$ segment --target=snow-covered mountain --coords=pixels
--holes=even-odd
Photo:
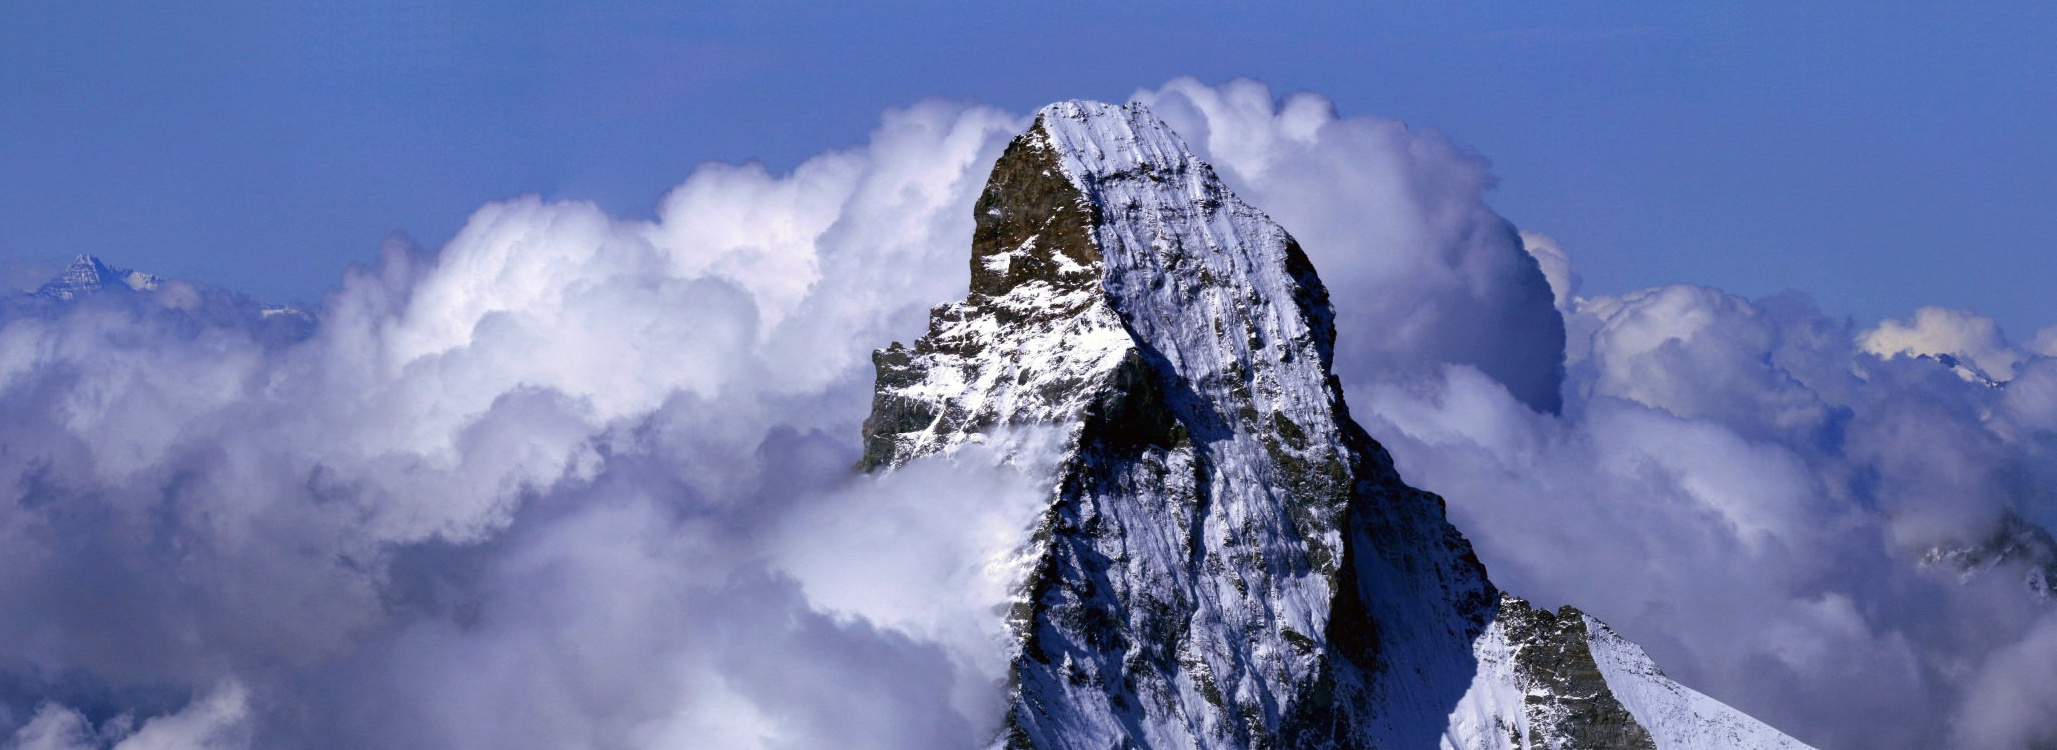
[[[37,288],[0,296],[0,322],[16,318],[53,318],[81,305],[120,306],[187,336],[208,328],[238,328],[248,331],[257,341],[274,347],[303,340],[312,334],[317,322],[312,314],[297,306],[265,304],[242,294],[190,282],[162,278],[157,275],[110,265],[96,256],[81,254],[66,268]]]
[[[161,280],[154,275],[107,265],[94,255],[78,255],[73,262],[55,278],[41,286],[33,292],[36,296],[54,300],[69,301],[111,289],[125,288],[131,291],[148,291],[158,289]]]
[[[1800,744],[1664,677],[1637,647],[1575,610],[1537,611],[1497,590],[1436,496],[1405,485],[1385,450],[1352,420],[1330,365],[1335,333],[1327,292],[1295,240],[1263,213],[1240,200],[1169,128],[1141,106],[1070,102],[1048,106],[1000,158],[977,208],[968,299],[935,308],[925,336],[875,353],[878,381],[861,467],[878,472],[979,442],[1009,453],[1042,449],[1014,427],[1057,428],[1064,436],[1041,521],[1021,546],[1027,569],[1008,617],[1015,638],[1010,709],[996,746],[1031,748],[1784,748]]]

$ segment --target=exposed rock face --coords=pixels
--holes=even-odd
[[[1588,630],[1585,615],[1566,604],[1555,613],[1530,608],[1524,599],[1505,597],[1498,621],[1506,627],[1510,644],[1517,644],[1514,652],[1521,683],[1529,688],[1525,701],[1529,723],[1528,747],[1554,746],[1545,740],[1560,738],[1571,747],[1654,749],[1654,740],[1612,693],[1587,644]]]
[[[977,207],[969,297],[934,309],[926,335],[875,353],[878,383],[860,468],[875,472],[974,442],[1017,451],[1018,428],[1043,427],[1064,435],[1047,509],[1026,548],[1036,562],[1008,616],[1017,640],[1012,705],[997,744],[1017,748],[1209,748],[1652,747],[1652,737],[1611,694],[1584,642],[1586,621],[1510,605],[1520,618],[1495,623],[1503,601],[1462,536],[1446,521],[1441,499],[1403,484],[1385,450],[1352,421],[1330,366],[1335,330],[1327,292],[1292,236],[1232,193],[1160,120],[1139,106],[1072,102],[1050,106],[1005,150]],[[1553,693],[1531,705],[1504,701],[1518,673]],[[1535,745],[1520,733],[1532,726],[1564,727],[1571,744]],[[1482,671],[1480,657],[1509,658],[1501,672]],[[1466,710],[1478,721],[1452,724]]]
[[[1431,744],[1469,679],[1470,643],[1488,624],[1497,596],[1463,538],[1444,521],[1439,499],[1401,484],[1386,453],[1351,421],[1329,366],[1334,337],[1326,291],[1290,235],[1232,194],[1157,118],[1140,108],[1069,102],[1051,107],[1006,150],[978,207],[970,298],[935,310],[930,331],[910,348],[893,347],[876,354],[880,385],[866,435],[865,468],[888,467],[1017,425],[1060,425],[1071,430],[1050,506],[1034,541],[1040,559],[1014,616],[1021,647],[1008,744],[1038,747],[1369,747]]]
[[[1589,632],[1586,615],[1567,605],[1554,612],[1532,608],[1526,600],[1504,595],[1495,629],[1485,640],[1490,644],[1496,638],[1504,642],[1510,682],[1521,691],[1523,727],[1509,727],[1510,747],[1551,748],[1612,748],[1655,750],[1654,740],[1612,693],[1588,643]]]
[[[1503,595],[1498,618],[1474,645],[1479,662],[1471,689],[1452,714],[1441,747],[1462,750],[1577,750],[1605,748],[1655,748],[1659,750],[1804,750],[1807,746],[1730,707],[1671,680],[1636,646],[1601,622],[1568,605],[1552,611],[1532,608],[1525,600]]]

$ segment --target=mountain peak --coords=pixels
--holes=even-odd
[[[877,353],[878,387],[866,431],[865,469],[885,470],[969,443],[1008,445],[1013,427],[1056,426],[1065,437],[1047,512],[1024,550],[1036,563],[1009,617],[1017,637],[1015,704],[1008,717],[1007,744],[1030,747],[1410,746],[1432,741],[1469,680],[1470,641],[1484,631],[1497,597],[1462,537],[1445,522],[1439,500],[1401,484],[1385,452],[1350,419],[1329,366],[1334,339],[1327,292],[1292,236],[1242,200],[1166,126],[1142,106],[1067,101],[1047,108],[1006,148],[975,208],[971,294],[935,310],[925,336]]]
[[[1192,165],[1201,163],[1172,129],[1141,103],[1117,105],[1085,100],[1073,100],[1047,106],[1037,113],[1041,129],[1062,156],[1067,173],[1077,180],[1089,180],[1149,170],[1152,165]]]
[[[1638,725],[1637,701],[1604,693],[1614,684],[1591,667],[1618,649],[1559,664],[1530,658],[1597,631],[1573,610],[1544,619],[1502,599],[1465,539],[1446,519],[1441,499],[1402,482],[1385,450],[1352,420],[1331,365],[1335,336],[1329,294],[1293,236],[1238,196],[1167,126],[1141,105],[1072,101],[1048,106],[1002,153],[975,208],[969,295],[933,309],[926,334],[874,353],[878,381],[859,468],[882,472],[972,443],[994,447],[1001,456],[1052,449],[1023,428],[1062,435],[1050,468],[1048,506],[1018,552],[1030,564],[1006,616],[1014,637],[1011,704],[997,744],[1012,748],[1514,748],[1532,724],[1541,736],[1591,737],[1606,748],[1669,747],[1668,724]],[[1565,691],[1569,699],[1529,704],[1508,697],[1530,688]],[[1700,716],[1701,702],[1648,703]],[[1636,690],[1659,683],[1632,672]]]
[[[57,276],[37,289],[35,295],[60,300],[70,300],[105,289],[122,288],[132,291],[145,291],[157,288],[160,280],[154,275],[108,265],[97,257],[89,254],[78,254],[70,265]]]
[[[0,319],[21,316],[48,318],[62,317],[82,308],[127,310],[131,314],[149,316],[189,335],[206,328],[229,328],[245,330],[266,346],[284,346],[306,339],[318,325],[314,314],[293,305],[268,305],[246,296],[190,282],[162,279],[155,275],[111,265],[91,254],[79,254],[66,268],[36,289],[0,296]]]

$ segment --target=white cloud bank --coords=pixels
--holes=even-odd
[[[0,324],[0,540],[0,734],[8,748],[145,747],[968,747],[992,729],[1005,670],[996,610],[1010,572],[1008,539],[1034,512],[1033,481],[978,455],[877,479],[851,477],[876,347],[920,333],[928,307],[964,293],[972,203],[999,148],[1027,119],[988,108],[933,102],[889,113],[866,145],[817,157],[784,176],[750,166],[704,166],[661,200],[654,221],[615,220],[589,205],[520,199],[486,206],[438,253],[391,246],[376,266],[349,273],[310,340],[279,346],[232,328],[191,325],[144,297]],[[1339,118],[1321,97],[1182,80],[1139,93],[1244,195],[1295,233],[1328,281],[1339,309],[1339,361],[1359,418],[1394,451],[1408,479],[1442,493],[1502,585],[1545,601],[1576,602],[1641,642],[1678,678],[1822,746],[2019,748],[2057,735],[2048,706],[2052,607],[2029,593],[2020,563],[1986,559],[1971,576],[1921,563],[1932,547],[1975,545],[2023,522],[2051,524],[2057,419],[2057,333],[2016,348],[1973,314],[1939,310],[1863,332],[1790,298],[1751,302],[1695,286],[1580,299],[1570,255],[1539,235],[1520,235],[1481,200],[1492,181],[1482,161],[1442,137],[1371,117]],[[2007,383],[1997,389],[1910,354],[1950,354]]]
[[[1522,593],[1584,607],[1642,644],[1676,677],[1820,746],[2019,748],[2057,737],[2057,720],[2029,696],[2046,694],[2050,679],[2020,665],[2041,660],[2057,611],[2030,586],[2052,563],[2046,538],[2021,540],[2008,555],[1974,554],[1975,566],[1928,564],[1939,550],[1998,550],[2005,532],[2054,518],[2057,361],[2015,350],[1968,312],[1924,312],[1962,322],[1942,351],[1975,352],[1981,363],[2020,362],[2006,386],[1965,378],[1935,359],[1879,355],[1879,341],[1903,340],[1909,326],[1892,321],[1861,332],[1791,296],[1751,302],[1711,289],[1681,285],[1576,301],[1567,318],[1575,335],[1562,419],[1529,412],[1488,379],[1461,367],[1426,381],[1374,383],[1357,390],[1360,412],[1397,457],[1403,475],[1448,496],[1456,522],[1474,539],[1497,582]]]

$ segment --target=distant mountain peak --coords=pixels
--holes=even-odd
[[[2048,602],[2057,601],[2057,538],[2045,529],[2015,513],[2011,512],[2003,516],[1998,526],[1985,537],[1970,543],[1936,544],[1924,550],[1921,557],[1922,564],[1956,572],[1962,580],[1967,581],[2001,568],[2015,567],[2027,589],[2041,600]]]
[[[95,255],[81,254],[56,277],[34,291],[37,296],[67,301],[108,289],[125,289],[131,291],[147,291],[157,289],[161,280],[155,275],[109,265]]]
[[[294,305],[268,305],[241,294],[193,282],[164,279],[156,275],[109,264],[93,254],[80,254],[57,275],[33,290],[0,295],[0,324],[17,317],[55,319],[86,309],[101,311],[125,310],[128,314],[150,319],[186,336],[208,328],[242,329],[266,346],[283,346],[307,339],[319,324],[315,314]]]

